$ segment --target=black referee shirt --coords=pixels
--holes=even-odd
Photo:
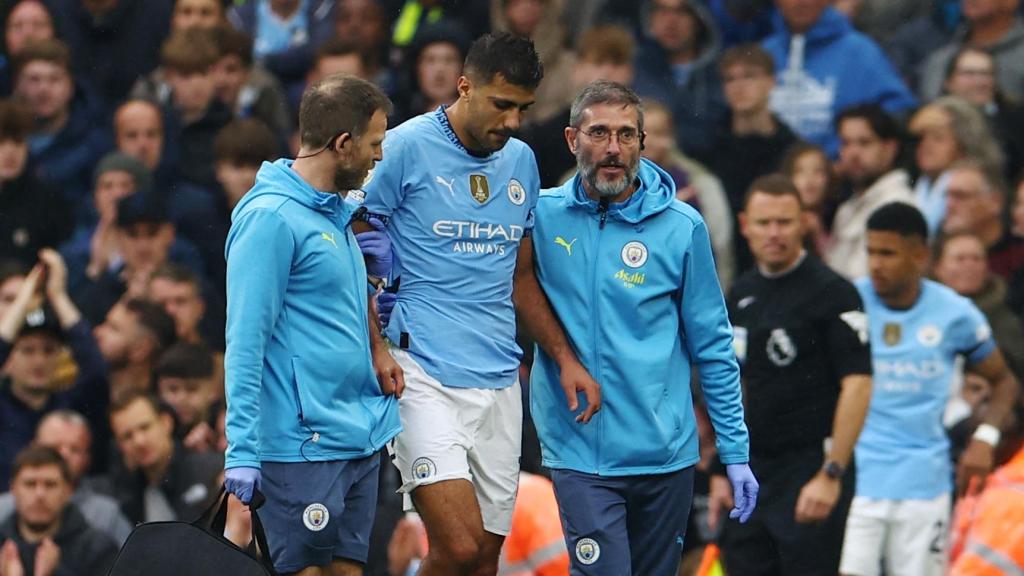
[[[769,456],[817,445],[830,436],[842,378],[851,374],[872,374],[866,315],[856,287],[809,254],[795,269],[778,277],[765,277],[755,267],[737,280],[728,299],[729,316],[734,327],[736,351],[741,364],[745,393],[745,411],[753,454]]]

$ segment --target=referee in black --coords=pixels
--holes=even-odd
[[[871,359],[866,318],[857,289],[804,249],[801,198],[788,177],[771,174],[755,180],[748,192],[739,220],[757,265],[737,280],[728,299],[730,319],[734,327],[734,342],[742,370],[747,420],[751,441],[751,463],[761,483],[759,506],[747,524],[740,524],[720,512],[731,507],[731,488],[724,476],[714,475],[711,486],[711,523],[725,522],[720,540],[725,571],[731,576],[780,575],[787,576],[837,574],[847,515],[855,487],[852,453],[868,410],[871,393]]]

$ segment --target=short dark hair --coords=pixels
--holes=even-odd
[[[221,59],[227,56],[237,56],[246,68],[250,68],[253,63],[252,53],[253,47],[253,42],[249,35],[229,25],[224,25],[215,29],[216,31],[214,38],[219,55],[218,58]]]
[[[741,64],[760,69],[768,75],[775,75],[775,64],[771,55],[763,48],[759,44],[753,43],[748,43],[728,48],[720,57],[718,68],[719,74],[723,76],[730,67]]]
[[[998,73],[998,63],[992,53],[982,48],[965,44],[954,53],[947,62],[944,77],[945,81],[952,77],[961,58],[966,55],[972,53],[982,55],[988,58],[991,62],[993,66],[993,77]]]
[[[334,37],[330,39],[321,45],[317,50],[314,56],[314,64],[325,58],[352,55],[359,57],[361,64],[365,70],[366,62],[364,52],[360,46],[346,39]]]
[[[582,124],[584,111],[595,105],[604,104],[620,105],[624,107],[631,106],[636,107],[638,114],[638,128],[641,133],[644,128],[644,110],[642,100],[632,89],[619,83],[607,80],[597,80],[586,86],[577,96],[572,103],[570,111],[570,127],[579,128]]]
[[[752,197],[756,193],[761,193],[776,197],[790,196],[796,199],[801,208],[803,208],[803,203],[798,190],[793,182],[788,176],[778,173],[774,173],[761,176],[754,180],[748,188],[745,194],[743,204],[743,209],[746,209]]]
[[[323,78],[306,89],[300,105],[299,120],[300,141],[303,146],[316,147],[326,147],[334,137],[346,131],[355,138],[361,137],[366,131],[371,117],[379,110],[387,114],[391,114],[392,104],[388,97],[374,84],[351,75],[337,74]]]
[[[496,75],[500,75],[510,84],[535,90],[543,78],[544,69],[533,43],[530,39],[503,32],[485,34],[472,43],[466,58],[464,68],[466,75],[475,81],[487,84],[492,82]]]
[[[859,104],[846,108],[840,112],[835,121],[835,126],[837,133],[845,120],[856,119],[861,119],[868,123],[872,130],[879,139],[886,141],[901,141],[902,133],[899,123],[878,104],[868,103],[866,104]]]
[[[29,270],[25,263],[19,260],[11,258],[5,258],[0,261],[0,284],[1,284],[12,278],[27,275]]]
[[[117,203],[116,227],[124,229],[139,223],[157,223],[162,224],[171,222],[165,200],[152,190],[141,189],[130,195],[120,199]]]
[[[155,370],[155,378],[178,378],[185,379],[208,378],[214,376],[214,367],[213,356],[209,348],[205,345],[183,342],[177,342],[164,352],[157,363]]]
[[[62,478],[68,483],[72,482],[70,468],[58,451],[51,447],[35,444],[31,444],[19,452],[15,458],[10,478],[13,481],[24,468],[38,468],[48,466],[56,466],[60,471]]]
[[[11,99],[1,99],[0,104],[0,142],[7,141],[13,141],[20,144],[26,142],[34,127],[34,120],[32,112],[21,102]]]
[[[891,202],[878,208],[869,216],[866,227],[868,231],[893,232],[907,238],[915,238],[927,243],[928,233],[927,222],[919,209],[909,204],[898,202]]]
[[[169,262],[162,265],[155,270],[150,277],[150,281],[160,278],[169,280],[175,283],[186,283],[192,285],[198,292],[202,287],[201,280],[195,272],[189,268],[180,264]]]
[[[240,118],[232,121],[219,131],[214,141],[214,154],[216,162],[225,162],[238,166],[260,166],[265,161],[270,161],[278,157],[277,138],[272,130],[262,121],[256,118]]]
[[[62,68],[67,74],[71,75],[71,59],[69,47],[59,39],[45,39],[29,43],[13,58],[14,77],[17,78],[28,64],[37,61],[43,61],[54,64]]]
[[[600,64],[609,63],[616,65],[632,64],[636,48],[635,40],[630,31],[620,26],[611,24],[592,27],[585,30],[577,40],[576,49],[577,60],[591,62]]]
[[[159,416],[162,414],[173,414],[173,410],[152,393],[146,390],[134,389],[126,389],[121,393],[113,396],[108,410],[108,415],[112,417],[126,409],[137,401],[142,401],[151,407],[154,412]]]
[[[208,73],[220,58],[220,51],[216,38],[218,33],[216,29],[191,28],[174,32],[163,45],[161,51],[161,64],[166,70],[185,75]]]
[[[124,303],[128,311],[137,317],[138,322],[143,329],[149,332],[157,343],[154,357],[158,357],[163,351],[173,344],[176,338],[176,327],[173,318],[169,316],[163,307],[155,303],[140,299],[129,299]]]

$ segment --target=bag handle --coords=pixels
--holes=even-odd
[[[265,503],[266,498],[258,489],[254,489],[253,497],[249,505],[251,521],[251,537],[250,544],[244,551],[268,570],[271,575],[278,576],[270,559],[270,550],[263,525],[256,510]],[[218,537],[223,537],[226,524],[228,505],[228,495],[223,485],[217,497],[196,521],[191,524]]]

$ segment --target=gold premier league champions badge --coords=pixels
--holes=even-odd
[[[883,341],[889,346],[895,346],[901,341],[901,326],[897,323],[886,323],[883,328]]]
[[[490,196],[489,184],[486,176],[481,174],[472,174],[469,176],[470,192],[472,196],[478,203],[483,204],[489,200]]]

